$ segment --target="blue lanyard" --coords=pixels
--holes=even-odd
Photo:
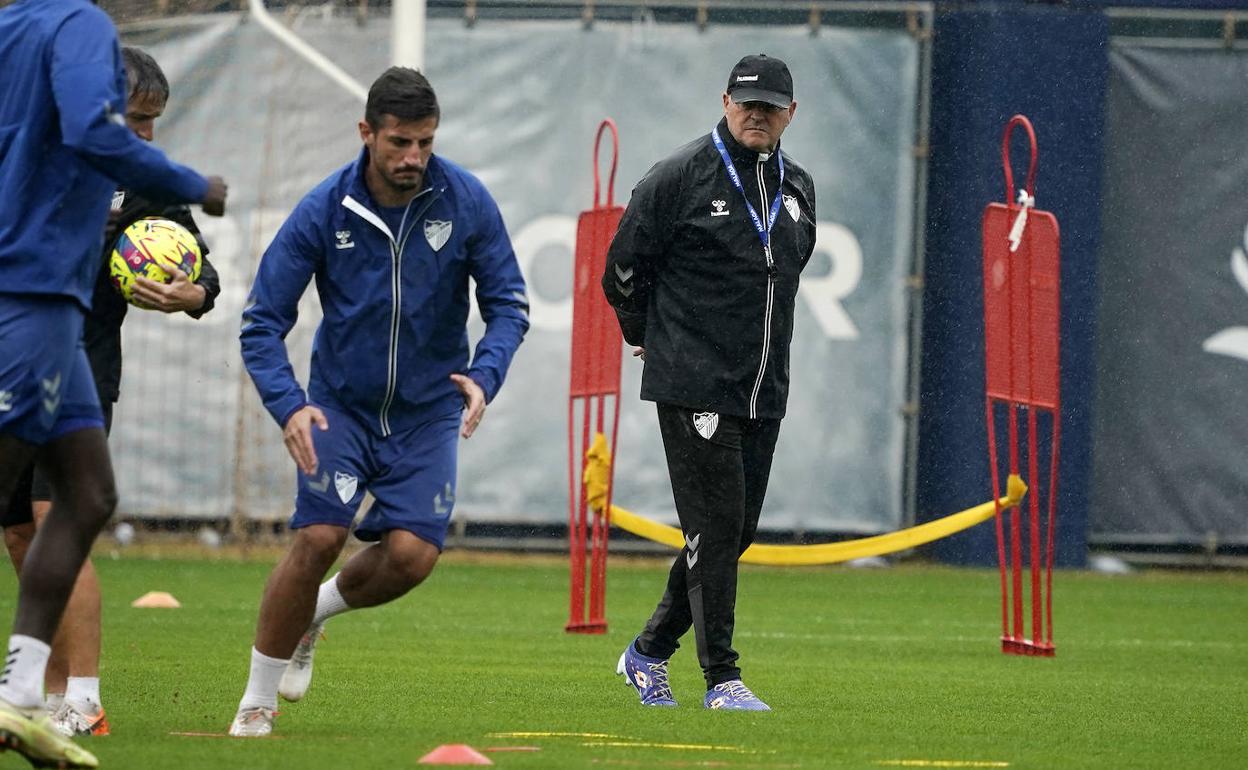
[[[781,205],[784,174],[782,155],[776,150],[779,167],[779,186],[769,212],[768,220],[765,226],[752,205],[743,187],[739,174],[731,160],[716,127],[712,132],[712,138],[732,182],[741,194],[744,200],[747,210],[765,249],[770,257],[770,247],[769,242],[771,230],[776,220]]]

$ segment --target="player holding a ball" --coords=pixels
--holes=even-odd
[[[101,260],[101,268],[94,287],[91,310],[83,320],[83,341],[103,414],[105,433],[111,429],[113,406],[119,398],[122,367],[121,329],[129,306],[108,271],[115,244],[130,225],[152,216],[180,224],[197,243],[202,262],[194,283],[185,273],[175,270],[167,285],[138,275],[133,281],[130,304],[169,313],[184,312],[197,319],[212,309],[220,288],[216,270],[206,258],[208,250],[187,205],[156,203],[122,188],[113,195]],[[46,706],[63,735],[108,735],[111,729],[102,704],[99,683],[100,632],[100,590],[93,564],[86,560],[67,605],[45,674]],[[162,115],[169,98],[169,84],[158,63],[141,49],[126,47],[121,49],[127,76],[127,126],[142,140],[153,142],[155,120]],[[32,538],[52,507],[52,492],[48,477],[31,466],[19,483],[19,489],[0,519],[6,547],[19,574]]]

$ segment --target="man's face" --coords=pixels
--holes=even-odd
[[[763,102],[751,102],[739,103],[733,102],[728,94],[723,93],[724,111],[731,134],[741,145],[755,152],[772,152],[778,143],[782,134],[789,124],[796,110],[796,101],[792,102],[788,108],[782,108]]]
[[[436,116],[414,121],[402,121],[389,114],[383,116],[382,124],[375,130],[365,120],[359,123],[360,135],[369,152],[371,169],[376,173],[376,178],[393,192],[400,193],[421,189],[427,165],[433,151],[434,138],[438,124]]]
[[[154,135],[154,121],[163,114],[166,104],[164,99],[156,95],[148,93],[138,93],[128,100],[125,118],[127,126],[138,136],[146,141],[153,141]]]

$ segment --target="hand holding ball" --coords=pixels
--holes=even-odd
[[[128,302],[136,304],[133,290],[136,276],[140,276],[162,283],[171,283],[174,268],[186,274],[190,281],[196,282],[201,274],[202,257],[198,242],[194,235],[177,223],[166,219],[150,218],[136,221],[120,235],[110,256],[109,270],[112,283]]]

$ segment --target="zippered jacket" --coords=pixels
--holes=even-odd
[[[358,159],[326,178],[296,206],[262,257],[244,314],[241,336],[242,358],[267,410],[280,425],[307,402],[344,410],[382,437],[462,409],[463,400],[449,375],[465,373],[483,389],[487,402],[495,397],[529,324],[526,287],[497,205],[477,177],[435,154],[426,166],[425,189],[406,206],[399,232],[390,232],[363,180],[369,154],[364,149]],[[324,316],[314,338],[308,390],[306,394],[295,378],[283,340],[296,322],[298,301],[313,277]],[[486,328],[469,366],[469,344],[466,326],[469,310],[468,277],[475,281],[477,303]]]
[[[161,150],[136,136],[125,124],[127,84],[115,30],[108,16],[87,0],[22,0],[0,11],[0,292],[18,294],[65,295],[89,309],[111,197],[118,185],[168,203],[203,201],[208,181],[191,169],[171,162]]]
[[[758,154],[736,143],[723,119],[716,129],[739,175],[744,193],[765,225],[781,179],[778,154],[782,155],[784,178],[779,210],[771,229],[768,251],[747,210],[742,192],[733,183],[709,132],[654,166],[636,186],[608,252],[602,289],[616,312],[626,342],[646,348],[641,390],[642,399],[747,418],[783,418],[789,385],[789,353],[799,276],[813,252],[815,240],[815,193],[811,177],[783,151]]]

